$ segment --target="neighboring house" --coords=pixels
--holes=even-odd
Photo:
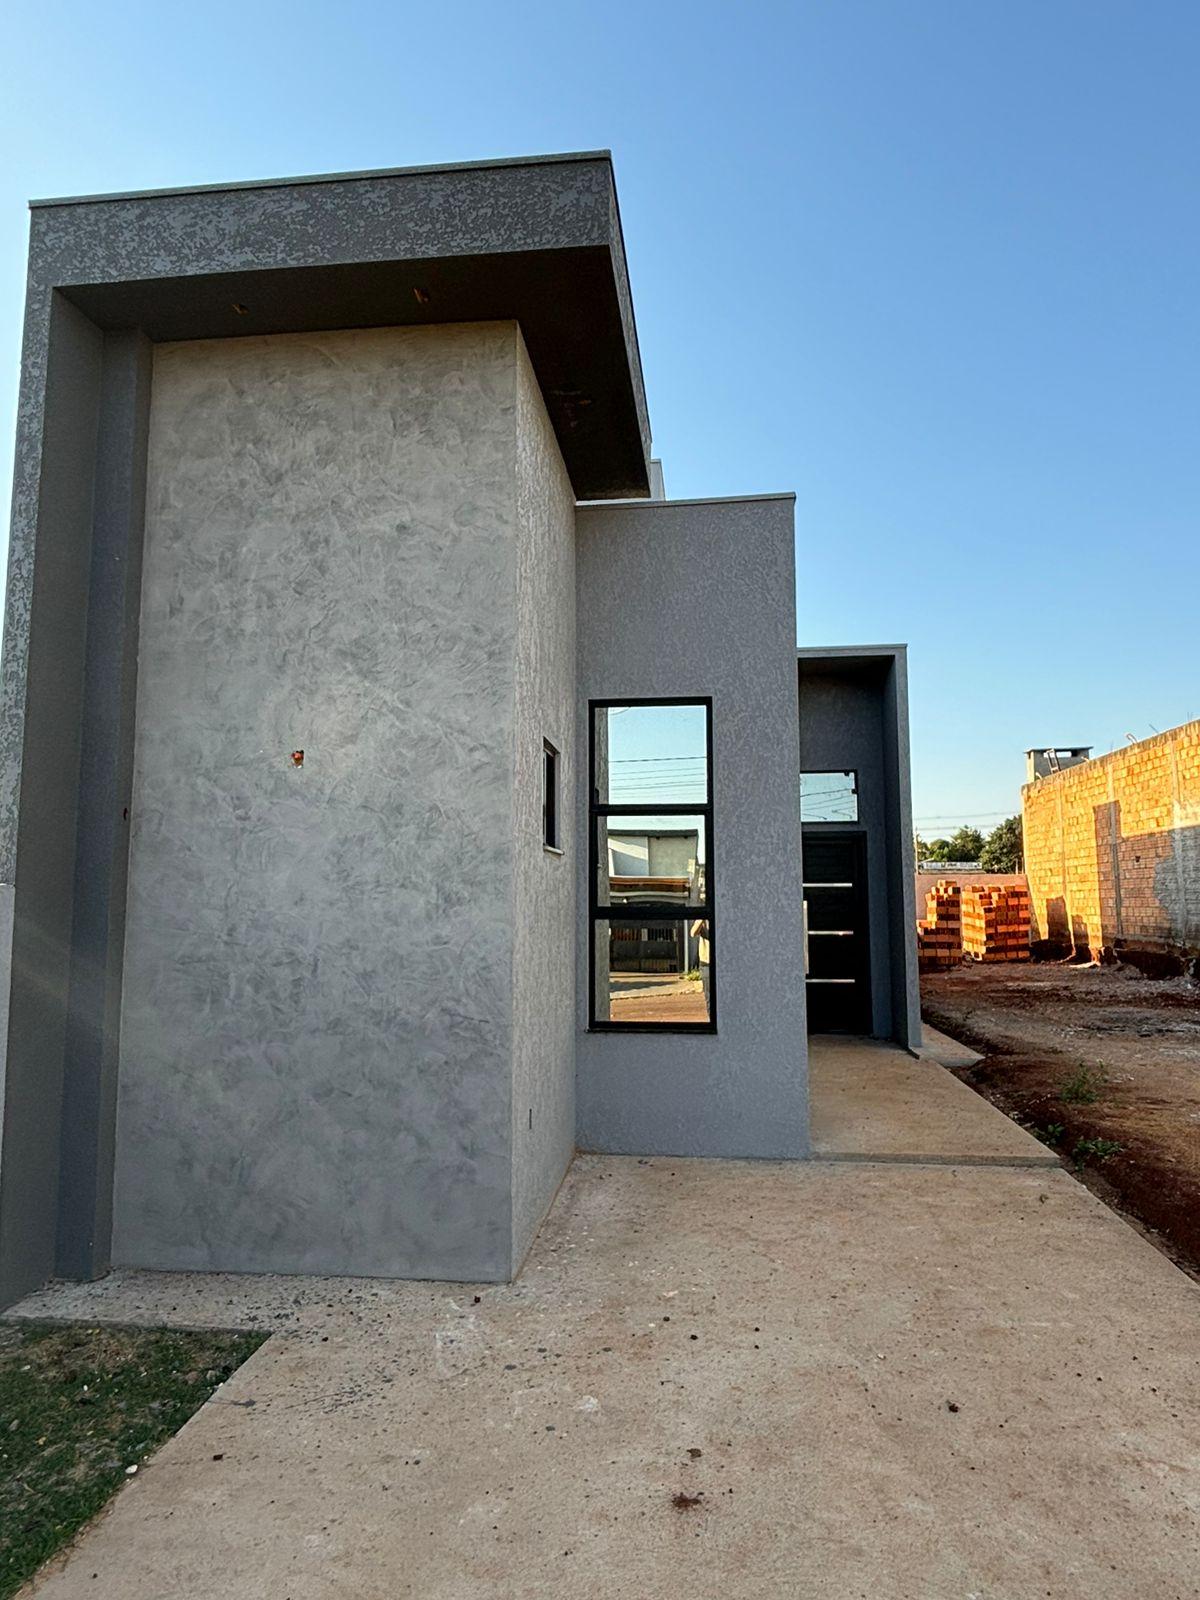
[[[687,907],[703,904],[704,882],[699,829],[693,828],[661,829],[645,833],[616,832],[607,829],[608,887],[612,904],[634,912],[639,906],[672,903]],[[698,963],[697,940],[686,920],[657,927],[637,921],[632,915],[626,922],[612,922],[613,943],[612,970],[630,973],[660,973],[667,979],[683,977]]]
[[[0,727],[0,930],[10,953],[0,1190],[0,1295],[9,1300],[53,1274],[83,1278],[125,1266],[506,1280],[516,1272],[576,1147],[641,1155],[805,1157],[808,1147],[806,1026],[851,1028],[912,1044],[918,1039],[903,649],[796,650],[793,497],[666,501],[650,435],[611,161],[599,154],[36,203],[32,223]],[[657,943],[668,966],[631,972]]]

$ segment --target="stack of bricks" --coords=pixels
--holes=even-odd
[[[993,962],[1030,960],[1030,899],[1027,887],[1014,885],[993,887],[973,885],[963,889],[961,919],[963,957],[978,961]]]
[[[926,896],[926,917],[918,921],[918,963],[920,971],[932,971],[950,968],[961,962],[963,949],[962,942],[961,913],[962,892],[958,884],[951,880],[939,880]]]

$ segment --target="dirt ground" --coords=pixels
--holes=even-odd
[[[984,1053],[984,1061],[957,1074],[1053,1146],[1101,1196],[1147,1226],[1185,1267],[1200,1272],[1200,987],[1183,978],[1153,981],[1131,968],[1039,963],[1030,965],[968,965],[922,978],[923,1013],[930,1023]],[[1107,1141],[1120,1148],[1109,1152],[1086,1141]]]
[[[621,975],[616,981],[610,1004],[610,1016],[612,1021],[649,1023],[708,1022],[707,1000],[700,982],[675,975],[636,977]]]

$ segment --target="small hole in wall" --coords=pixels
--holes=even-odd
[[[291,751],[291,761],[294,767],[298,768],[303,766],[305,753],[303,749],[299,749]]]
[[[424,305],[429,303],[431,298],[429,292],[423,288],[414,286],[413,291],[414,297],[418,304]]]
[[[231,307],[235,314],[242,316],[248,315],[249,311],[248,307],[242,303],[238,302],[232,302]]]
[[[128,821],[129,815],[129,809],[127,806],[123,808],[123,820]]]
[[[531,1131],[533,1127],[533,1110],[530,1106],[528,1116],[528,1126]]]

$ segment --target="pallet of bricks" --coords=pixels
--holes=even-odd
[[[926,895],[926,916],[918,921],[918,964],[921,971],[943,970],[958,965],[962,958],[961,913],[961,888],[953,880],[940,880]]]
[[[988,887],[970,884],[963,890],[961,916],[963,958],[987,962],[1026,961],[1030,959],[1030,898],[1028,889],[1022,885]]]

